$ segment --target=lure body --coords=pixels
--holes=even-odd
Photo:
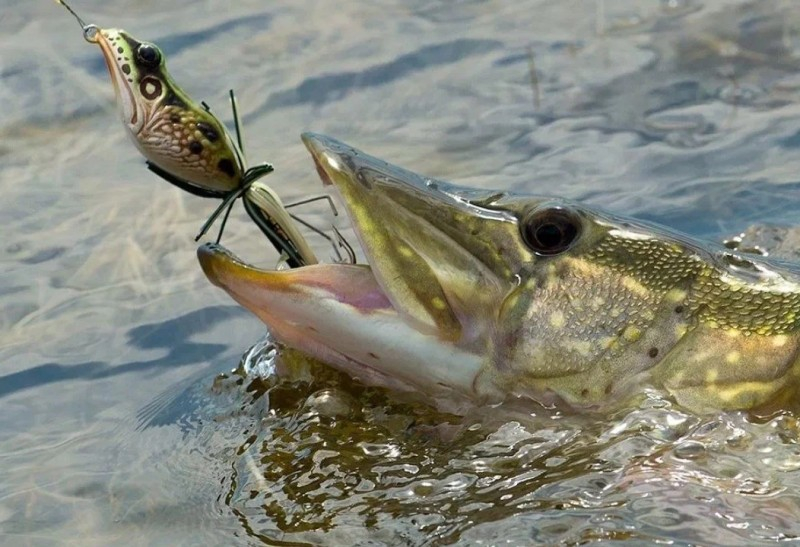
[[[237,144],[219,120],[213,115],[205,104],[198,104],[180,88],[168,73],[163,52],[154,44],[137,40],[123,29],[105,29],[85,23],[63,0],[57,0],[77,19],[88,42],[97,44],[102,51],[114,88],[122,122],[134,144],[146,159],[148,168],[175,186],[200,197],[223,198],[223,204],[201,230],[202,235],[221,211],[227,208],[218,241],[233,202],[242,196],[246,211],[292,268],[316,263],[317,259],[276,194],[264,184],[251,188],[256,181],[273,170],[270,164],[262,164],[248,169],[241,146],[241,135]],[[238,119],[231,91],[235,120],[239,131]]]
[[[191,99],[175,82],[166,69],[165,57],[159,48],[153,44],[139,41],[122,29],[97,29],[91,41],[99,45],[104,56],[115,91],[122,121],[135,145],[151,164],[191,185],[220,197],[239,189],[245,168],[240,153],[229,133],[214,115]]]

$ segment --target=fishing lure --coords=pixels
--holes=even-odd
[[[274,170],[271,164],[266,163],[248,167],[244,156],[241,129],[234,93],[230,92],[237,138],[235,143],[224,126],[211,112],[205,103],[197,104],[176,84],[167,71],[163,53],[155,44],[139,41],[122,29],[103,29],[87,23],[63,0],[56,0],[76,18],[87,41],[99,45],[108,67],[123,123],[135,145],[145,158],[149,169],[170,183],[196,196],[223,199],[222,203],[205,224],[196,239],[204,235],[222,211],[226,211],[218,237],[219,241],[233,203],[241,197],[248,214],[292,268],[318,262],[312,250],[292,220],[300,220],[288,212],[275,192],[261,183],[254,192],[254,183]],[[338,255],[338,247],[343,247],[352,257],[352,250],[336,231],[336,241],[322,231],[310,228],[330,240]]]

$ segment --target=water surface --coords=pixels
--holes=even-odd
[[[263,335],[263,327],[204,279],[195,261],[193,235],[216,204],[181,194],[147,171],[119,123],[103,61],[65,11],[45,0],[4,0],[0,23],[0,212],[4,227],[0,255],[0,538],[12,545],[93,544],[410,544],[650,543],[752,545],[800,536],[798,422],[791,413],[757,419],[737,413],[697,417],[653,396],[639,407],[604,420],[576,418],[527,407],[499,421],[488,413],[455,418],[314,367],[290,381],[228,373]],[[298,136],[302,130],[324,132],[409,169],[468,185],[562,195],[624,214],[661,222],[700,238],[721,239],[757,223],[796,224],[800,189],[800,6],[788,1],[388,1],[75,1],[74,6],[89,22],[125,29],[164,48],[172,74],[194,98],[205,100],[227,121],[227,89],[235,87],[243,113],[249,158],[276,164],[270,183],[288,202],[319,192],[319,181]],[[230,223],[224,242],[250,260],[273,266],[277,258],[241,210]],[[325,206],[317,203],[302,211],[313,222],[328,222]],[[328,256],[323,240],[312,240],[318,255]]]

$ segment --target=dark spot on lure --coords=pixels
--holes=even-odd
[[[219,170],[231,177],[235,177],[235,170],[233,162],[227,158],[223,158],[218,162],[217,166]]]
[[[126,64],[123,65],[121,69],[127,75],[129,75],[131,73],[131,69],[130,65],[126,63]]]
[[[183,109],[187,109],[187,105],[173,93],[171,91],[164,100],[164,106],[173,106],[178,107]]]
[[[650,358],[654,358],[657,357],[658,353],[658,348],[654,347],[653,347],[649,350],[648,354]]]
[[[181,116],[177,114],[173,113],[170,117],[170,121],[173,123],[180,123],[181,119]]]
[[[124,53],[124,48],[120,47],[119,46],[117,50],[120,54]]]
[[[203,150],[203,146],[200,142],[196,141],[191,141],[189,144],[189,149],[192,154],[197,154],[199,155]]]
[[[685,308],[681,305],[677,305],[674,309],[675,313],[679,314],[683,313],[684,309]]]
[[[211,142],[215,142],[219,139],[219,135],[215,129],[210,125],[204,122],[198,122],[196,125],[197,129],[202,132],[205,137]]]
[[[153,100],[159,97],[163,90],[162,82],[158,79],[153,77],[145,77],[140,81],[139,89],[142,96],[149,100]]]

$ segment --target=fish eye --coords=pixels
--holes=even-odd
[[[521,232],[524,240],[530,249],[539,255],[550,256],[558,254],[570,248],[570,247],[580,234],[581,223],[579,218],[575,212],[561,207],[549,207],[533,211],[521,222]]]
[[[136,51],[137,59],[146,66],[153,67],[159,65],[161,58],[160,50],[151,44],[143,43],[138,46]]]

